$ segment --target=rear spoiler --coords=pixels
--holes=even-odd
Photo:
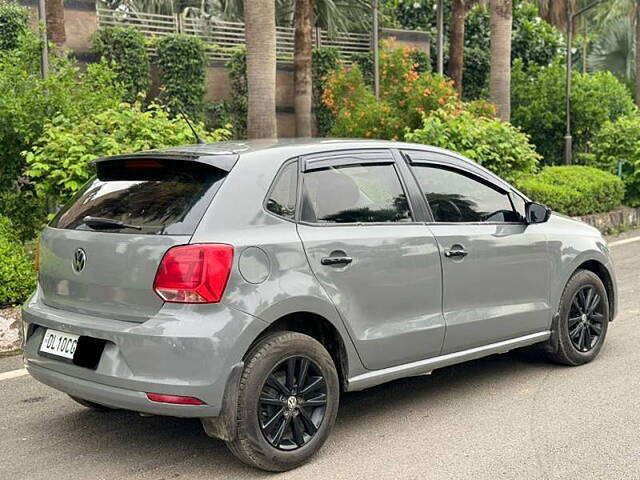
[[[200,154],[193,152],[158,152],[150,151],[131,154],[120,155],[98,158],[92,162],[97,165],[111,161],[134,160],[162,160],[185,161],[195,162],[205,164],[227,172],[231,171],[240,156],[236,153],[228,152],[217,154]]]

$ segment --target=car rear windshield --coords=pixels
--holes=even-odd
[[[188,235],[193,234],[206,209],[228,173],[215,167],[191,161],[145,159],[141,160],[116,160],[100,162],[97,168],[97,176],[86,184],[56,216],[50,224],[54,228],[121,233]]]

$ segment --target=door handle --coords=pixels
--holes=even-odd
[[[332,256],[328,257],[321,258],[321,264],[326,266],[343,265],[347,265],[353,262],[353,258],[346,256]]]
[[[446,249],[444,252],[445,257],[448,258],[463,258],[468,255],[468,252],[463,248],[459,247],[455,247],[450,249]]]

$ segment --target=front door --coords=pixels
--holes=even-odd
[[[428,223],[429,231],[436,237],[442,256],[443,282],[443,311],[447,327],[443,354],[450,353],[509,339],[548,329],[552,314],[549,302],[549,283],[551,267],[546,236],[539,232],[539,225],[525,225],[519,206],[522,202],[515,192],[506,191],[504,187],[467,171],[440,164],[422,164],[413,162],[412,168],[430,207],[435,221]]]
[[[441,308],[441,269],[437,243],[433,236],[422,224],[415,222],[406,194],[391,156],[388,150],[364,153],[354,152],[330,159],[324,158],[304,162],[301,215],[298,228],[311,268],[342,316],[365,366],[370,369],[379,369],[439,355],[442,347],[445,329]]]

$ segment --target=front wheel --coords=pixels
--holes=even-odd
[[[236,438],[226,443],[233,454],[247,464],[267,471],[284,471],[302,465],[321,448],[331,432],[337,415],[339,399],[339,380],[333,360],[323,345],[309,336],[294,332],[281,332],[262,339],[247,355],[239,387]]]
[[[597,356],[604,342],[610,318],[609,304],[606,290],[600,278],[591,271],[579,270],[571,278],[567,284],[563,293],[560,304],[560,314],[557,327],[558,340],[556,352],[549,353],[550,359],[558,363],[575,366],[590,362]]]

